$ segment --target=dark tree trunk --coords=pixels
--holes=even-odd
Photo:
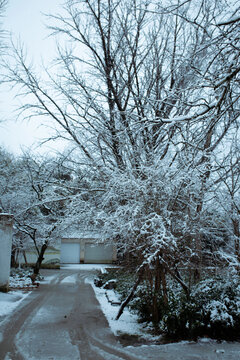
[[[33,284],[35,283],[37,275],[39,274],[39,271],[41,267],[42,262],[44,259],[44,254],[48,246],[47,242],[46,244],[45,242],[42,246],[40,251],[38,255],[38,258],[34,267],[34,270],[32,275],[30,276]]]
[[[160,269],[160,274],[162,286],[163,292],[163,297],[164,305],[167,306],[168,304],[168,299],[167,284],[165,271],[164,267],[161,266]]]
[[[116,318],[116,320],[118,320],[122,314],[125,307],[126,307],[133,297],[138,286],[142,280],[143,274],[146,266],[142,265],[138,272],[138,277],[130,293],[126,299],[125,299],[121,305],[117,315]]]
[[[23,255],[26,266],[27,264],[27,259],[25,250],[23,250]]]
[[[233,226],[235,238],[234,245],[235,254],[240,264],[240,234],[239,221],[236,219],[232,219]]]
[[[152,301],[152,320],[154,324],[158,324],[159,320],[159,316],[158,299],[159,291],[161,282],[160,281],[160,268],[159,259],[156,260],[155,269],[155,278],[154,291]]]
[[[16,254],[16,248],[14,247],[12,247],[11,256],[11,267],[14,268],[12,267],[17,267],[16,260],[16,256],[15,258]]]

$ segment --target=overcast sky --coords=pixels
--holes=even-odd
[[[34,63],[40,63],[42,58],[45,63],[53,58],[55,50],[55,45],[53,39],[48,37],[49,33],[45,25],[47,20],[42,13],[55,13],[60,11],[63,0],[10,0],[5,13],[3,28],[11,33],[14,41],[20,38],[27,48],[28,54]],[[0,146],[2,145],[10,151],[17,153],[21,153],[21,148],[25,148],[31,146],[36,147],[39,138],[43,138],[47,136],[47,130],[39,126],[39,123],[29,122],[16,122],[16,110],[19,100],[15,99],[16,91],[11,91],[5,86],[0,86],[0,118],[6,121],[0,124]]]

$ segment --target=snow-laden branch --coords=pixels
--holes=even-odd
[[[214,87],[216,89],[222,85],[226,82],[230,81],[230,80],[240,72],[240,67],[239,67],[237,68],[233,71],[233,72],[229,74],[217,83]]]
[[[75,199],[76,199],[76,195],[70,195],[68,196],[56,198],[50,198],[50,199],[35,203],[28,207],[23,210],[14,216],[17,217],[27,212],[30,210],[34,208],[42,206],[48,204],[53,203],[70,200]],[[86,194],[90,192],[96,192],[100,191],[101,192],[105,190],[103,189],[92,189],[80,193],[81,196]]]
[[[185,122],[202,118],[205,115],[213,109],[219,107],[223,100],[225,95],[226,89],[224,88],[221,95],[220,95],[218,99],[209,104],[205,104],[203,105],[203,109],[194,113],[183,116],[178,116],[171,118],[166,119],[164,118],[158,118],[155,120],[156,122],[161,121],[161,123],[169,123],[173,124],[181,122]],[[232,80],[240,71],[240,67],[237,67],[235,70],[226,76],[217,83],[215,84],[214,88],[215,90],[226,83]]]
[[[240,16],[234,16],[236,17],[232,17],[227,20],[223,21],[222,21],[216,24],[218,26],[230,25],[239,21],[240,21]]]
[[[158,118],[153,122],[157,121],[156,122],[160,121],[163,123],[169,123],[173,124],[176,123],[189,121],[194,120],[200,118],[206,114],[213,109],[217,107],[218,103],[218,101],[215,101],[208,105],[204,105],[205,107],[205,108],[192,114],[187,115],[183,116],[178,116],[166,119],[164,118]]]

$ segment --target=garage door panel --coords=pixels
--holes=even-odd
[[[61,246],[61,263],[80,263],[80,243],[62,243]]]
[[[110,244],[96,244],[86,243],[85,246],[85,257],[84,262],[87,263],[108,263],[112,262],[113,252],[113,246]]]

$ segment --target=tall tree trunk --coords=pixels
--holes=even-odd
[[[159,321],[159,317],[158,298],[161,281],[160,276],[160,268],[159,259],[157,259],[155,265],[155,278],[154,291],[152,301],[152,320],[153,324],[157,325]]]
[[[163,290],[163,297],[164,305],[167,306],[168,304],[168,299],[167,286],[166,275],[164,267],[161,266],[160,268],[160,272],[161,282]]]
[[[15,255],[16,255],[16,249],[13,245],[11,253],[11,267],[17,267]]]
[[[210,150],[215,123],[212,119],[210,127],[206,135],[204,146],[204,153],[200,161],[199,165],[205,166],[205,169],[203,173],[200,177],[200,189],[199,196],[197,200],[196,213],[196,221],[199,222],[201,216],[203,205],[204,197],[206,189],[206,183],[210,176],[211,172]],[[198,229],[197,233],[195,235],[195,247],[196,259],[194,269],[194,277],[195,283],[199,281],[201,277],[202,257],[202,235]]]
[[[233,226],[235,238],[234,241],[234,246],[235,256],[237,257],[239,264],[240,262],[240,234],[239,221],[236,219],[232,219]]]

